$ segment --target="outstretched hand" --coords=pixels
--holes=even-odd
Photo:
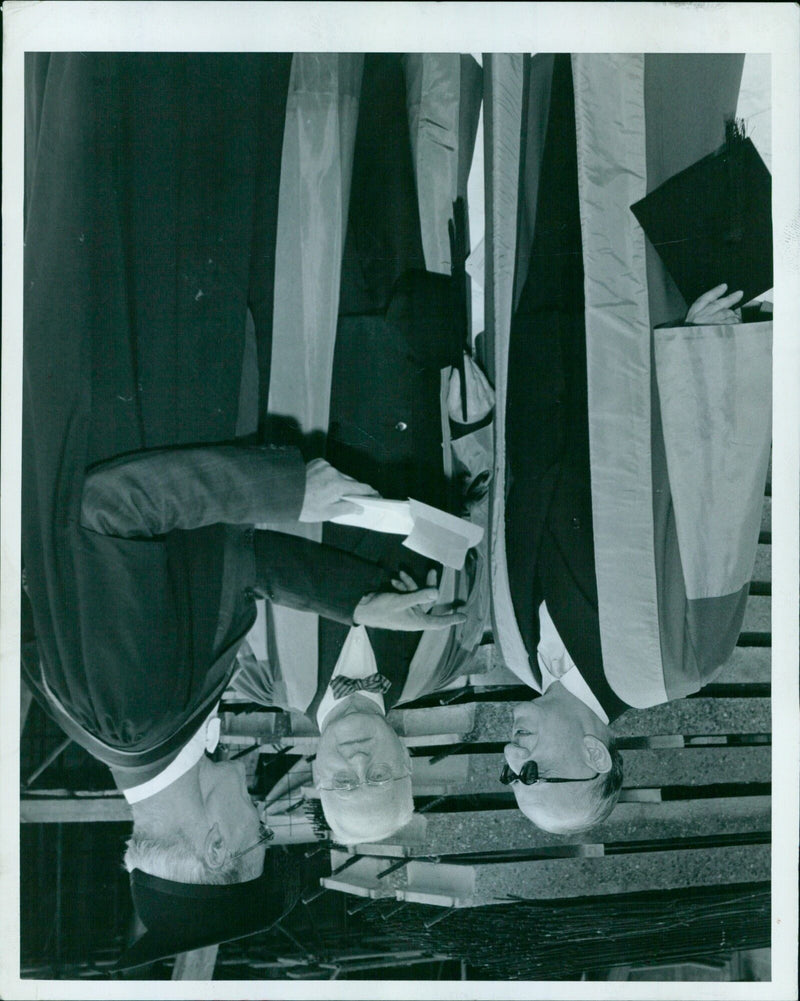
[[[379,496],[375,489],[340,472],[323,459],[315,459],[306,465],[306,480],[304,500],[299,518],[299,522],[323,522],[340,515],[355,513],[361,509],[356,504],[341,499],[346,495]]]
[[[356,607],[353,618],[354,624],[392,630],[413,631],[448,628],[466,621],[466,616],[461,613],[436,611],[435,606],[438,596],[435,570],[430,570],[425,587],[419,589],[411,576],[401,571],[392,581],[395,591],[365,595]]]
[[[741,300],[744,293],[740,290],[726,296],[727,284],[723,283],[700,296],[690,307],[685,320],[686,324],[698,325],[733,324],[741,322],[741,315],[736,311],[732,307]]]

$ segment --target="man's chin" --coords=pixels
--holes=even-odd
[[[242,858],[243,867],[241,871],[241,882],[247,882],[257,879],[262,875],[264,867],[266,855],[266,847],[255,850],[252,854],[254,857],[252,860],[246,857]]]
[[[551,833],[557,833],[559,824],[557,820],[552,817],[548,811],[535,804],[528,802],[522,803],[517,797],[517,804],[520,810],[533,825],[541,830]]]
[[[528,703],[521,703],[515,706],[513,714],[513,732],[524,730],[533,733],[538,730],[538,709],[534,702]]]
[[[384,718],[356,710],[355,712],[349,712],[332,721],[327,730],[327,735],[334,738],[337,743],[373,738],[389,727]]]

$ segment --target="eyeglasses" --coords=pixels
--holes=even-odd
[[[345,774],[334,776],[332,786],[317,785],[318,790],[338,792],[351,792],[363,785],[374,787],[382,787],[411,775],[411,769],[405,769],[401,775],[394,775],[384,766],[379,765],[370,767],[363,781],[354,776]]]
[[[259,840],[249,847],[242,850],[231,855],[229,861],[236,861],[262,845],[270,841],[274,838],[274,831],[271,829],[262,821],[260,824],[260,835]]]
[[[589,778],[584,779],[551,777],[540,777],[537,761],[529,760],[523,766],[519,774],[515,773],[506,762],[503,767],[498,780],[504,785],[508,785],[518,781],[527,786],[539,783],[560,783],[592,781],[600,772]]]

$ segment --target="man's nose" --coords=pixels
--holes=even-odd
[[[371,755],[362,751],[357,751],[347,756],[348,766],[355,774],[361,783],[365,780],[367,771],[371,761]]]

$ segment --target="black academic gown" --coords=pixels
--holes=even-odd
[[[538,608],[543,599],[573,661],[612,721],[628,707],[609,685],[603,665],[593,541],[582,248],[579,210],[574,102],[570,56],[554,57],[548,125],[541,160],[534,236],[528,269],[512,321],[508,368],[507,455],[510,483],[506,509],[508,569],[515,614],[535,675],[539,631]],[[647,59],[645,77],[647,168],[649,190],[714,147],[714,137],[735,105],[741,71],[741,56],[694,57],[663,55]],[[656,324],[681,315],[686,305],[648,245],[648,286],[651,321]],[[687,602],[681,588],[659,586],[659,610],[662,632],[668,628],[683,636]],[[713,644],[713,628],[688,637],[692,645],[711,647],[710,669],[725,661]],[[669,505],[669,490],[654,491],[654,505]],[[655,419],[653,449],[663,451],[659,419]],[[696,674],[684,691],[696,691],[706,680]],[[656,512],[657,525],[667,516]]]
[[[453,319],[451,279],[425,272],[411,154],[401,56],[366,56],[354,158],[352,189],[342,271],[339,315],[332,381],[327,459],[337,468],[375,487],[385,498],[412,498],[446,509],[452,504],[443,472],[440,390],[440,368],[454,363],[460,350]],[[432,563],[402,546],[402,538],[331,524],[325,526],[324,540],[395,571],[399,566],[409,571],[421,585]],[[385,700],[388,708],[400,697],[420,634],[368,630],[379,670],[393,681]],[[330,678],[347,632],[339,623],[320,620],[318,692],[308,711],[312,718]]]
[[[515,613],[531,662],[535,668],[539,634],[538,608],[543,599],[570,655],[608,714],[614,718],[627,708],[609,686],[603,673],[593,546],[582,253],[578,193],[574,105],[570,57],[558,55],[554,61],[548,125],[541,162],[535,228],[527,275],[512,322],[508,368],[507,454],[510,483],[506,511],[508,570]]]
[[[174,532],[152,543],[99,537],[79,527],[80,502],[86,466],[125,453],[158,446],[226,441],[235,433],[247,307],[254,317],[261,361],[262,400],[268,376],[279,167],[291,55],[31,54],[27,56],[22,551],[36,639],[23,648],[26,676],[46,704],[45,684],[69,714],[68,732],[109,764],[147,763],[179,747],[224,688],[233,660],[219,654],[253,619],[252,601],[230,608],[224,636],[218,633],[224,566],[231,536],[224,526]],[[108,650],[124,651],[117,661]]]

